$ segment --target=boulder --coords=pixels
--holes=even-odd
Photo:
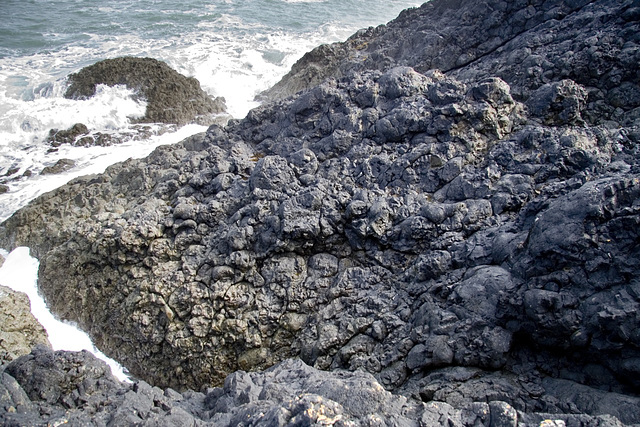
[[[37,348],[33,352],[14,361],[0,375],[0,423],[7,426],[22,425],[141,425],[146,426],[169,425],[228,426],[246,425],[271,426],[314,425],[391,426],[449,425],[462,427],[483,425],[490,426],[588,425],[609,426],[623,426],[615,416],[592,416],[580,414],[555,414],[519,411],[504,401],[465,404],[458,408],[443,402],[424,402],[388,392],[368,373],[342,371],[329,372],[317,370],[296,359],[288,359],[263,372],[253,373],[238,371],[228,376],[221,387],[207,389],[202,392],[189,391],[181,393],[171,389],[154,388],[142,380],[127,384],[120,383],[108,373],[108,367],[87,352],[58,352]]]
[[[64,97],[71,99],[86,99],[95,95],[97,85],[101,84],[109,86],[123,85],[136,92],[136,97],[147,102],[146,116],[136,121],[142,123],[168,123],[182,125],[189,123],[212,124],[215,120],[214,116],[226,112],[224,98],[212,98],[202,90],[196,78],[183,76],[171,68],[166,63],[150,58],[121,57],[100,61],[68,76],[68,86]]]
[[[59,174],[67,171],[74,167],[76,164],[74,160],[70,159],[62,158],[64,159],[59,159],[54,165],[44,167],[40,174],[43,175]]]
[[[58,147],[62,144],[75,144],[77,140],[89,134],[89,130],[86,125],[81,123],[77,123],[73,125],[73,126],[66,130],[51,129],[48,136],[46,140],[48,143],[54,147]]]
[[[532,116],[540,118],[545,124],[550,125],[580,124],[582,120],[581,113],[585,108],[587,100],[587,91],[582,87],[571,80],[561,80],[563,81],[551,83],[544,85],[532,93],[527,102],[527,105],[531,112]]]

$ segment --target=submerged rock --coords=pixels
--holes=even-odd
[[[81,140],[89,134],[89,130],[86,125],[81,123],[77,123],[66,130],[51,129],[47,138],[47,142],[54,147],[58,147],[62,144],[75,144],[77,140]]]
[[[51,129],[46,140],[53,148],[48,151],[53,152],[57,151],[55,147],[59,147],[63,144],[68,144],[78,147],[89,147],[100,146],[104,147],[131,141],[138,141],[148,139],[156,135],[161,135],[168,132],[176,131],[177,126],[173,124],[136,124],[129,126],[125,129],[120,129],[116,131],[103,132],[91,131],[84,125],[79,123],[66,130]],[[213,122],[226,121],[224,117],[220,116]]]
[[[226,108],[224,98],[213,99],[202,90],[198,81],[194,78],[181,75],[163,62],[150,58],[122,57],[100,61],[68,76],[69,87],[65,93],[65,98],[76,99],[85,99],[95,95],[97,85],[102,84],[109,86],[123,85],[136,92],[137,97],[147,102],[146,115],[137,122],[144,123],[168,123],[182,125],[189,123],[209,124],[216,121],[215,116],[225,112]]]
[[[471,3],[437,0],[405,13],[386,27],[360,33],[338,49],[366,40],[357,61],[336,54],[335,76],[294,96],[252,110],[246,118],[156,150],[146,159],[118,163],[99,175],[79,178],[31,203],[0,226],[0,245],[28,245],[40,261],[39,284],[48,303],[59,316],[76,321],[90,333],[98,347],[125,365],[134,375],[157,386],[199,390],[222,382],[232,372],[265,369],[295,356],[314,368],[332,371],[367,371],[386,389],[429,402],[426,407],[413,401],[410,412],[427,425],[537,425],[549,418],[554,424],[615,425],[640,423],[636,404],[640,381],[639,289],[640,139],[631,80],[638,67],[627,60],[640,54],[630,2],[494,2]],[[515,59],[496,71],[493,60],[544,41],[545,60],[572,71],[586,51],[567,52],[564,43],[570,35],[579,45],[593,31],[625,46],[619,50],[593,48],[594,61],[607,51],[613,72],[631,89],[625,102],[611,101],[613,75],[587,78],[580,73],[545,73],[542,81]],[[209,396],[224,423],[257,413],[237,409],[254,401],[261,414],[267,414],[253,385],[262,374],[233,374],[248,387],[226,399],[220,390]],[[315,397],[281,406],[272,415],[285,423],[321,407]],[[375,422],[350,413],[342,399],[330,400],[324,414]],[[285,363],[283,377],[294,384],[295,369],[311,377],[311,371]],[[414,68],[393,65],[410,61],[410,46],[420,61]],[[448,21],[469,25],[442,27]],[[543,70],[554,68],[540,59]]]

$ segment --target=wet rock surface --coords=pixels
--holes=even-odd
[[[265,369],[294,356],[321,371],[367,371],[385,389],[406,397],[411,420],[423,419],[423,425],[541,425],[614,425],[639,423],[640,345],[639,223],[640,193],[638,144],[640,135],[631,88],[628,103],[611,110],[609,75],[586,80],[579,74],[547,74],[547,81],[531,80],[520,62],[504,62],[512,68],[497,71],[489,66],[543,29],[549,36],[544,50],[550,62],[575,69],[582,53],[559,48],[567,33],[580,39],[599,24],[600,34],[622,38],[624,49],[610,50],[593,43],[591,63],[605,54],[622,84],[638,70],[625,59],[639,54],[634,3],[605,1],[521,3],[432,1],[384,27],[357,34],[340,49],[366,37],[375,52],[394,58],[388,69],[347,70],[299,94],[252,110],[246,118],[157,150],[144,160],[132,160],[109,167],[104,174],[79,178],[31,203],[0,226],[0,242],[4,247],[29,246],[40,260],[39,284],[48,303],[58,315],[79,322],[104,352],[122,362],[134,375],[156,386],[198,390],[221,383],[232,372]],[[232,374],[248,380],[246,392],[233,398],[208,397],[226,408],[220,420],[231,423],[239,405],[254,403],[252,384],[263,374]],[[392,32],[404,27],[424,29],[415,68],[400,66],[409,39]],[[339,398],[322,411],[375,424],[351,413]],[[502,26],[504,35],[485,47],[473,45],[470,34],[485,37]],[[473,57],[446,68],[457,49],[464,47]],[[453,27],[438,38],[423,38],[449,18]],[[288,403],[276,411],[289,421],[300,413]],[[284,376],[307,371],[284,362]],[[306,415],[317,402],[312,398],[300,403]],[[443,52],[437,63],[426,59],[430,50]],[[477,12],[480,18],[467,26],[460,23]],[[372,378],[359,372],[343,378]]]
[[[16,166],[9,166],[4,174],[0,175],[0,194],[7,193],[11,188],[6,184],[11,181],[20,179],[24,177],[32,176],[33,172],[28,169],[21,174],[18,174],[20,168]]]
[[[57,147],[63,144],[76,144],[77,141],[81,146],[83,139],[89,134],[89,130],[87,126],[81,123],[77,123],[65,130],[51,129],[47,138],[47,142],[53,147]]]
[[[42,175],[46,175],[59,174],[69,170],[76,166],[76,162],[71,159],[62,158],[64,159],[59,159],[54,165],[44,167],[40,174]]]
[[[69,86],[64,96],[71,99],[86,99],[96,94],[96,85],[103,84],[108,86],[123,85],[137,92],[136,96],[148,102],[145,116],[137,121],[143,123],[167,123],[181,125],[192,123],[210,124],[216,120],[214,116],[227,111],[223,97],[213,99],[202,90],[197,79],[183,76],[163,62],[150,58],[122,57],[100,61],[68,76]]]

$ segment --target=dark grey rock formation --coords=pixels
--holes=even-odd
[[[29,354],[34,347],[38,345],[42,345],[51,348],[47,334],[44,329],[31,313],[30,302],[26,294],[14,291],[4,286],[0,286],[0,367],[23,355]],[[0,266],[2,266],[4,260],[0,255]]]
[[[87,353],[53,352],[39,348],[13,362],[0,375],[0,423],[5,426],[43,425],[96,426],[132,425],[145,426],[302,426],[441,426],[552,426],[569,425],[615,427],[622,425],[616,417],[603,415],[595,416],[569,414],[525,413],[502,401],[465,403],[456,407],[444,402],[425,403],[387,392],[369,373],[344,371],[330,372],[316,370],[297,360],[286,360],[262,373],[235,372],[227,377],[222,388],[208,388],[205,392],[188,391],[183,393],[151,386],[142,380],[132,384],[121,384],[111,376],[106,365]],[[574,384],[566,383],[567,391],[575,393]],[[601,392],[602,399],[613,399],[610,393]]]
[[[65,130],[51,129],[47,138],[47,142],[54,147],[57,147],[63,144],[75,144],[77,140],[81,139],[89,134],[89,130],[86,125],[80,123],[76,123],[70,128]]]
[[[587,90],[589,107],[583,119],[599,124],[610,121],[632,123],[640,118],[640,74],[637,65],[640,60],[637,35],[640,31],[638,2],[633,0],[597,1],[589,0],[477,1],[472,4],[459,0],[429,1],[419,8],[407,10],[387,25],[360,31],[345,42],[321,46],[307,54],[293,66],[291,72],[264,94],[267,99],[278,99],[312,87],[328,78],[346,76],[349,72],[376,69],[384,71],[396,66],[410,66],[420,73],[436,69],[464,81],[477,81],[489,77],[499,77],[511,86],[514,99],[525,102],[532,93],[545,85],[565,79],[573,80]]]
[[[147,108],[145,116],[137,121],[144,123],[152,122],[182,125],[189,123],[211,123],[216,120],[213,116],[226,111],[225,103],[223,98],[213,99],[202,90],[198,81],[194,78],[188,78],[178,73],[163,62],[150,58],[121,57],[102,61],[84,68],[68,77],[69,86],[64,96],[71,99],[81,99],[88,98],[94,95],[98,84],[103,84],[108,86],[123,85],[137,92],[137,96],[147,101]]]
[[[394,387],[402,383],[407,371],[395,354],[406,356],[415,344],[408,332],[421,322],[430,322],[431,313],[412,319],[420,305],[410,291],[414,269],[425,270],[418,282],[443,277],[429,276],[430,264],[441,263],[441,275],[454,268],[450,247],[487,221],[494,222],[488,183],[477,190],[487,193],[476,198],[471,176],[464,182],[463,169],[485,156],[488,142],[520,120],[520,107],[504,92],[508,87],[496,79],[469,88],[436,72],[424,77],[410,69],[395,69],[386,74],[371,74],[322,86],[295,100],[254,110],[247,119],[224,130],[215,128],[180,145],[159,149],[147,161],[133,160],[110,168],[104,176],[81,178],[41,199],[54,208],[64,224],[53,224],[35,204],[13,216],[7,225],[15,239],[32,247],[41,261],[40,282],[50,306],[63,317],[71,317],[91,331],[98,344],[121,359],[133,373],[163,385],[196,387],[222,378],[238,368],[267,367],[284,358],[299,354],[318,367],[365,367],[380,374],[384,385]],[[496,316],[489,306],[486,313],[471,310],[450,321],[474,324],[465,334],[492,337],[493,346],[449,348],[461,363],[500,368],[509,349],[511,333],[502,326],[484,327]],[[476,91],[498,86],[490,102],[476,100]],[[37,234],[13,224],[17,221],[45,231]],[[505,272],[504,288],[514,288],[509,274]],[[355,347],[347,353],[339,350],[353,339]],[[362,100],[369,92],[378,93],[371,103]],[[395,355],[389,360],[379,358],[388,351]],[[459,339],[454,327],[448,340]],[[464,271],[457,268],[455,280],[461,279]],[[440,93],[450,87],[446,100]],[[176,367],[166,369],[169,358]],[[232,318],[220,314],[234,311]]]
[[[74,160],[70,159],[62,158],[64,159],[59,159],[54,165],[44,167],[40,174],[43,175],[59,174],[69,170],[73,168],[76,164]]]
[[[425,424],[539,425],[552,412],[569,425],[611,425],[640,423],[637,401],[640,390],[640,275],[639,128],[633,91],[637,67],[627,60],[640,52],[634,3],[609,1],[493,2],[470,3],[436,0],[404,14],[386,27],[361,33],[335,49],[348,51],[356,41],[369,41],[360,50],[368,55],[346,60],[330,47],[322,48],[338,59],[334,78],[294,96],[257,108],[244,119],[155,151],[145,160],[132,160],[110,167],[104,174],[80,178],[34,201],[0,226],[1,246],[28,245],[40,260],[40,287],[56,314],[77,321],[106,353],[123,363],[133,374],[157,386],[199,390],[219,383],[234,370],[262,370],[294,356],[321,370],[367,370],[386,389],[427,402],[438,411]],[[560,67],[571,72],[531,74],[522,62],[504,58],[544,36],[542,70]],[[600,78],[576,72],[588,49],[593,64],[612,64]],[[233,422],[238,404],[253,403],[251,384],[244,395],[226,400],[225,422]],[[612,100],[614,74],[629,96],[623,105]],[[419,60],[413,68],[392,65],[409,61],[411,48]],[[585,49],[568,51],[563,43],[570,38]],[[617,50],[597,43],[605,39],[623,47]],[[298,88],[306,87],[290,75],[285,81]],[[305,414],[317,401],[301,402]],[[288,415],[294,419],[298,410],[284,405]],[[326,407],[327,414],[338,414],[339,406]]]
[[[10,188],[6,183],[10,181],[16,180],[25,177],[31,176],[32,172],[28,170],[19,175],[20,168],[14,165],[8,167],[0,177],[0,194],[8,192]]]

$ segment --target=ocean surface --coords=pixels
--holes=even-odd
[[[386,23],[405,8],[419,6],[423,1],[392,0],[26,0],[1,0],[0,5],[0,185],[0,191],[9,190],[0,195],[0,222],[34,198],[67,182],[76,176],[101,172],[111,164],[132,157],[144,157],[159,145],[177,142],[207,128],[191,124],[173,132],[108,147],[75,147],[63,145],[54,150],[45,141],[50,129],[66,129],[77,123],[84,123],[93,131],[105,133],[123,133],[131,126],[130,118],[143,115],[146,105],[133,100],[131,91],[123,87],[101,87],[93,99],[81,101],[63,99],[67,75],[100,60],[126,55],[155,58],[164,61],[180,73],[197,78],[204,90],[213,96],[225,96],[229,114],[240,119],[256,104],[253,97],[277,82],[304,53],[321,44],[344,40],[359,29]],[[30,293],[35,311],[46,310],[43,303],[36,303],[37,260],[29,257],[26,248],[11,254],[0,272],[0,283]],[[75,160],[76,167],[60,175],[39,175],[44,168],[63,158]],[[62,339],[51,338],[55,328],[46,326],[55,349],[79,349],[72,336],[64,331]]]

